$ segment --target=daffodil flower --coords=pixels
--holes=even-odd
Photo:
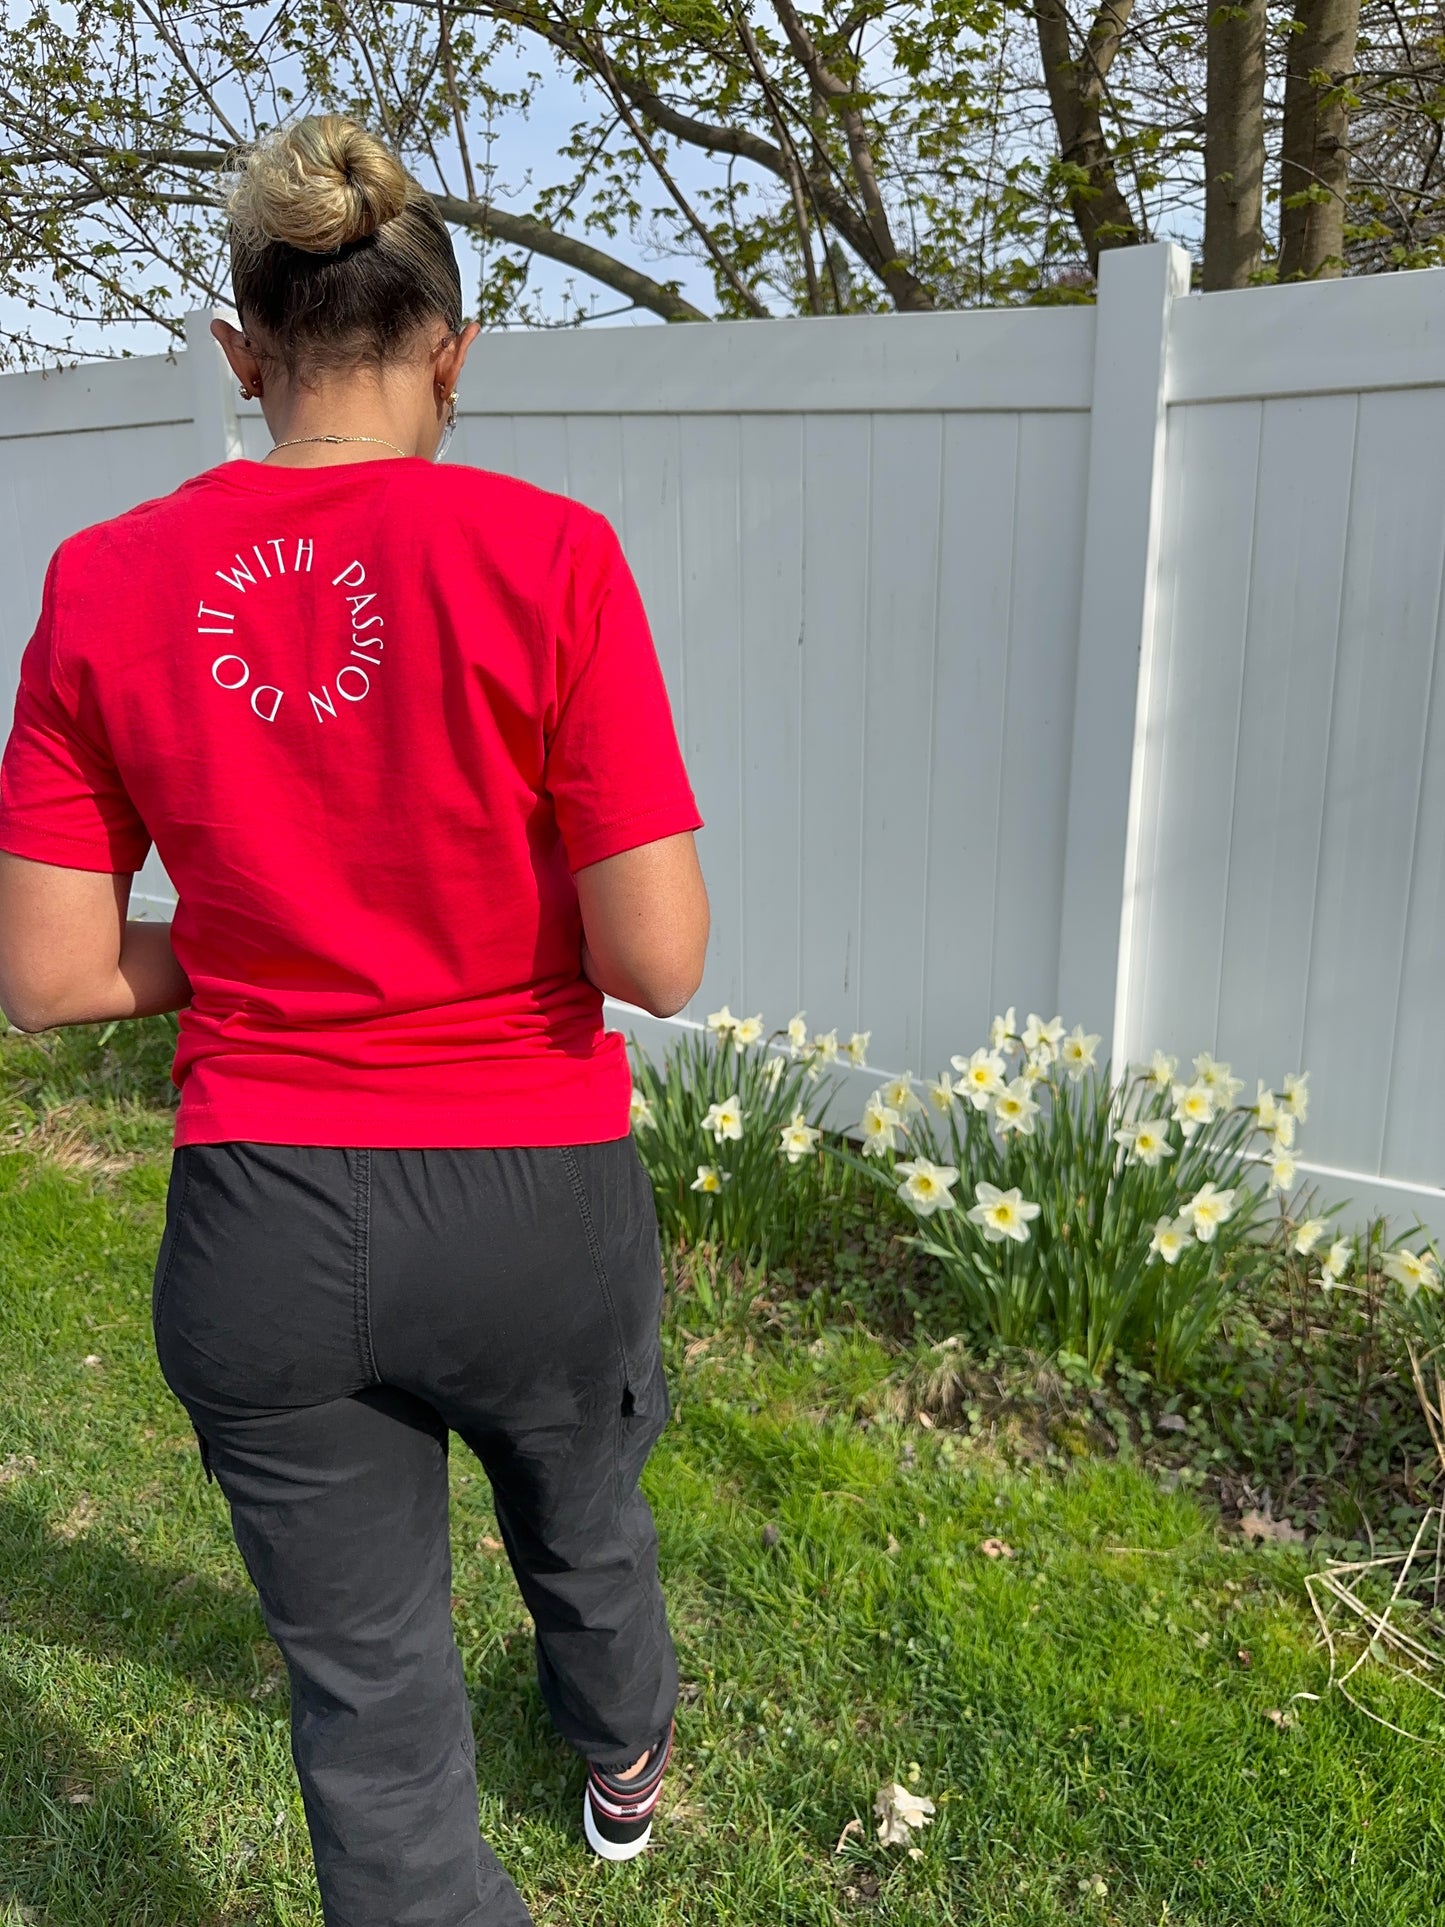
[[[734,1021],[732,1029],[732,1041],[739,1050],[756,1045],[761,1042],[765,1034],[763,1019],[760,1014],[753,1017]]]
[[[1235,1096],[1243,1087],[1243,1080],[1233,1077],[1229,1063],[1217,1062],[1208,1052],[1202,1052],[1194,1059],[1195,1081],[1210,1091],[1215,1100],[1217,1110],[1224,1111],[1232,1106]]]
[[[1296,1231],[1291,1242],[1293,1250],[1300,1255],[1308,1255],[1315,1247],[1327,1229],[1327,1221],[1320,1218],[1311,1218],[1300,1225]]]
[[[1178,1061],[1176,1057],[1166,1055],[1157,1048],[1153,1054],[1147,1074],[1150,1080],[1162,1090],[1171,1087]]]
[[[1095,1066],[1095,1054],[1102,1037],[1098,1034],[1085,1034],[1080,1024],[1062,1042],[1059,1054],[1071,1080],[1077,1082],[1081,1080],[1085,1070]]]
[[[986,1242],[997,1243],[1009,1239],[1024,1244],[1029,1238],[1028,1223],[1039,1215],[1041,1208],[1038,1204],[1024,1200],[1017,1186],[1005,1192],[986,1182],[976,1184],[977,1203],[967,1213],[969,1220],[981,1227]]]
[[[1162,1124],[1152,1120],[1145,1120],[1124,1127],[1114,1133],[1114,1140],[1125,1147],[1129,1162],[1153,1168],[1164,1159],[1174,1155],[1174,1148],[1169,1142]]]
[[[1180,1210],[1180,1219],[1191,1226],[1195,1236],[1203,1243],[1213,1243],[1219,1225],[1229,1219],[1234,1207],[1235,1189],[1220,1190],[1212,1181],[1204,1184],[1200,1189]]]
[[[1173,1119],[1180,1124],[1183,1137],[1188,1141],[1201,1126],[1208,1125],[1215,1117],[1215,1096],[1206,1085],[1197,1082],[1187,1086],[1177,1083],[1173,1088],[1175,1103]]]
[[[1259,1128],[1272,1133],[1277,1127],[1281,1113],[1278,1102],[1273,1092],[1268,1089],[1262,1080],[1257,1080],[1257,1096],[1254,1108],[1257,1115]]]
[[[784,1073],[786,1061],[780,1053],[774,1053],[769,1058],[761,1074],[764,1082],[770,1090],[775,1090]]]
[[[1026,1050],[1033,1054],[1042,1051],[1046,1052],[1046,1061],[1052,1061],[1058,1054],[1059,1046],[1064,1034],[1063,1018],[1056,1016],[1047,1022],[1034,1013],[1030,1014],[1021,1039]]]
[[[927,1218],[939,1209],[955,1204],[950,1187],[957,1181],[959,1173],[956,1167],[936,1164],[925,1158],[899,1162],[895,1170],[905,1181],[898,1186],[898,1196],[910,1206],[920,1218]]]
[[[1267,1161],[1270,1174],[1269,1189],[1286,1194],[1292,1189],[1296,1181],[1297,1167],[1294,1158],[1286,1150],[1277,1150]]]
[[[1282,1103],[1299,1122],[1307,1121],[1309,1094],[1308,1089],[1309,1073],[1285,1075]]]
[[[905,1115],[911,1110],[921,1108],[921,1103],[913,1089],[913,1077],[911,1072],[906,1072],[884,1084],[881,1091],[882,1100],[885,1105]]]
[[[871,1037],[871,1032],[855,1032],[850,1038],[845,1048],[845,1053],[850,1063],[857,1067],[866,1067],[866,1050]]]
[[[700,1164],[697,1168],[697,1176],[690,1186],[691,1190],[708,1194],[715,1194],[721,1191],[723,1184],[730,1180],[731,1174],[720,1170],[716,1166],[709,1164]]]
[[[721,1009],[709,1015],[706,1019],[707,1029],[721,1041],[725,1041],[734,1029],[737,1021],[725,1004]]]
[[[786,1157],[790,1164],[796,1164],[811,1153],[821,1135],[819,1128],[808,1125],[802,1112],[797,1110],[787,1125],[781,1127],[779,1149],[780,1154]]]
[[[993,1017],[990,1027],[990,1047],[997,1052],[1004,1051],[1016,1038],[1016,1007],[1010,1006],[1004,1015]]]
[[[895,1134],[904,1127],[900,1113],[882,1103],[876,1091],[869,1099],[863,1113],[861,1124],[864,1140],[864,1154],[879,1156],[894,1149],[896,1144]]]
[[[1391,1279],[1400,1284],[1407,1300],[1413,1299],[1420,1290],[1434,1291],[1440,1289],[1441,1277],[1438,1266],[1431,1253],[1416,1254],[1404,1248],[1388,1254],[1383,1261],[1383,1270]]]
[[[936,1079],[924,1081],[929,1098],[935,1109],[942,1113],[946,1114],[950,1111],[956,1095],[953,1083],[947,1073],[943,1073]]]
[[[993,1112],[996,1131],[1002,1136],[1011,1131],[1016,1131],[1023,1135],[1032,1135],[1039,1108],[1032,1096],[1028,1080],[1021,1075],[994,1097]]]
[[[727,1139],[740,1139],[743,1134],[743,1121],[746,1114],[741,1110],[739,1095],[735,1093],[711,1105],[703,1118],[703,1129],[710,1131],[719,1143]]]
[[[819,1033],[814,1036],[812,1046],[816,1058],[824,1063],[835,1062],[839,1055],[839,1045],[837,1032],[835,1028],[827,1033]]]
[[[1052,1060],[1046,1048],[1030,1052],[1020,1068],[1019,1075],[1030,1087],[1047,1078]]]
[[[787,1024],[787,1034],[792,1055],[798,1057],[804,1054],[808,1047],[808,1040],[805,1013],[799,1012]]]
[[[635,1130],[649,1128],[655,1123],[653,1107],[643,1092],[634,1085],[631,1092],[630,1109],[630,1125]]]
[[[960,1073],[956,1088],[958,1094],[967,1098],[976,1110],[985,1110],[995,1096],[1006,1088],[1006,1066],[1004,1058],[996,1049],[979,1048],[968,1057],[956,1054],[951,1060],[952,1067]]]
[[[1149,1249],[1149,1255],[1160,1257],[1167,1266],[1175,1263],[1188,1240],[1188,1228],[1183,1221],[1163,1216],[1156,1221]]]
[[[1282,1108],[1276,1108],[1276,1119],[1272,1133],[1272,1141],[1275,1151],[1286,1151],[1291,1149],[1294,1143],[1296,1120],[1293,1113]]]
[[[1337,1285],[1353,1262],[1353,1245],[1349,1239],[1339,1239],[1332,1244],[1324,1262],[1321,1273],[1322,1281],[1327,1289]]]

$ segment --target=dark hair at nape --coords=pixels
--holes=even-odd
[[[330,368],[384,364],[405,354],[422,329],[440,320],[454,334],[463,326],[460,271],[449,231],[431,200],[407,175],[390,148],[366,130],[341,116],[317,116],[271,135],[248,154],[230,196],[232,276],[235,305],[260,357],[278,359],[293,378],[308,380]]]

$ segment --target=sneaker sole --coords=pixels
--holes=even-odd
[[[590,1796],[584,1789],[583,1816],[584,1834],[588,1844],[600,1857],[613,1862],[624,1862],[642,1853],[650,1842],[651,1822],[636,1840],[624,1844],[606,1840],[597,1830],[594,1821]]]

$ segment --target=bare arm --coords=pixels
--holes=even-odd
[[[701,982],[709,930],[709,906],[691,831],[656,841],[580,869],[575,876],[584,927],[583,968],[589,980],[607,995],[638,1006],[658,1017],[672,1016],[687,1003]]]
[[[29,1032],[61,1025],[143,1016],[180,1009],[190,1002],[191,988],[171,949],[170,924],[126,920],[132,877],[58,867],[0,852],[0,1007],[14,1025]]]

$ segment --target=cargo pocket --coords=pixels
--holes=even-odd
[[[586,1237],[594,1277],[603,1302],[613,1341],[615,1364],[613,1421],[614,1501],[620,1516],[631,1516],[640,1472],[672,1413],[662,1354],[661,1323],[664,1290],[656,1215],[650,1182],[630,1138],[559,1149]]]
[[[628,1515],[645,1464],[671,1417],[672,1405],[660,1344],[652,1353],[650,1359],[631,1375],[623,1396],[618,1424],[616,1498],[621,1514]]]

